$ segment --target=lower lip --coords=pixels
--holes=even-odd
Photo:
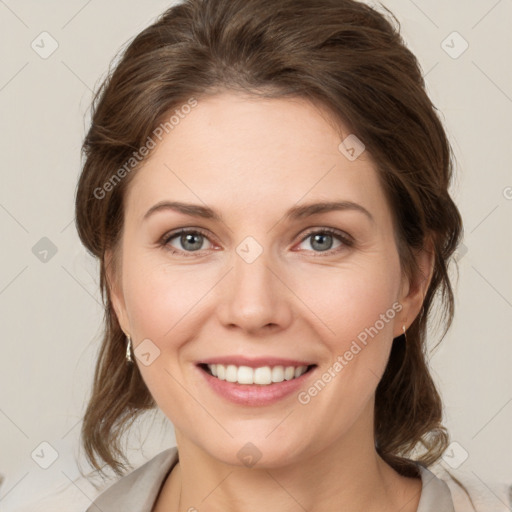
[[[210,387],[218,394],[224,398],[238,405],[255,406],[261,406],[270,405],[296,392],[303,386],[305,381],[314,371],[316,367],[314,367],[299,377],[278,383],[273,383],[268,385],[244,384],[234,383],[219,379],[211,375],[200,367],[196,367],[206,380]]]

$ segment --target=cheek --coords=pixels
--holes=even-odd
[[[309,288],[308,300],[320,318],[316,323],[323,334],[321,339],[325,349],[326,358],[322,362],[322,372],[309,388],[303,390],[298,400],[302,404],[310,404],[315,410],[313,425],[320,428],[327,423],[332,423],[334,433],[342,424],[346,425],[360,414],[375,391],[386,366],[392,344],[394,325],[399,319],[402,306],[397,300],[399,287],[400,271],[398,261],[389,260],[387,265],[368,265],[346,268],[315,275],[315,288]],[[303,287],[300,293],[306,296],[307,288]]]
[[[205,297],[215,282],[212,272],[200,271],[192,265],[188,266],[173,267],[160,261],[155,262],[151,257],[133,258],[132,262],[124,267],[125,297],[127,309],[136,342],[135,347],[144,340],[150,340],[156,347],[151,354],[159,354],[146,366],[141,360],[136,360],[142,377],[158,406],[177,427],[182,425],[183,418],[195,417],[197,413],[197,405],[186,390],[192,388],[189,380],[185,386],[179,384],[185,382],[188,375],[183,375],[179,357],[181,349],[198,333],[201,322],[201,299]]]
[[[180,332],[183,326],[190,322],[190,318],[199,302],[208,292],[211,287],[211,281],[205,273],[191,265],[177,268],[160,262],[156,263],[149,258],[137,265],[137,261],[133,261],[124,274],[126,307],[130,317],[130,321],[137,338],[150,338],[157,346],[179,338],[176,334]]]
[[[355,264],[319,269],[309,274],[307,279],[296,278],[293,286],[304,303],[317,317],[316,323],[324,334],[323,338],[335,351],[344,350],[356,337],[364,338],[364,333],[371,329],[375,337],[372,327],[376,326],[380,334],[386,338],[393,329],[393,324],[401,305],[397,303],[400,280],[400,269],[398,260],[391,257],[383,261],[367,264]]]

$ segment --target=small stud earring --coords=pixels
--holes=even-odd
[[[128,335],[126,338],[127,343],[126,344],[126,359],[128,363],[133,363],[133,360],[131,354],[131,339]]]

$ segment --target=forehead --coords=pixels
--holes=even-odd
[[[350,161],[339,149],[340,142],[350,134],[342,124],[336,124],[326,109],[300,98],[266,99],[231,93],[224,93],[198,100],[198,105],[187,114],[166,134],[153,150],[130,184],[127,201],[130,210],[146,210],[158,201],[178,199],[205,203],[217,209],[232,210],[239,213],[251,209],[251,213],[261,215],[266,212],[282,210],[303,200],[342,199],[361,203],[378,214],[384,214],[385,202],[373,161],[368,153],[364,151],[356,160]]]

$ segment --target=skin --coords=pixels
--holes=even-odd
[[[403,333],[418,314],[431,278],[432,260],[430,251],[417,254],[423,277],[407,280],[400,267],[391,213],[373,163],[367,150],[352,162],[337,149],[349,132],[342,126],[342,138],[325,109],[301,99],[264,99],[227,92],[201,99],[198,105],[157,146],[130,183],[125,198],[125,219],[117,268],[110,267],[111,297],[123,332],[131,336],[135,347],[148,338],[161,353],[148,367],[135,361],[158,406],[175,426],[180,461],[167,478],[154,510],[248,511],[337,511],[341,502],[347,510],[416,512],[421,492],[421,479],[402,477],[380,458],[374,448],[373,422],[375,390],[387,364],[393,338]],[[230,403],[210,389],[195,364],[202,359],[221,355],[270,356],[305,359],[318,365],[305,390],[345,352],[357,335],[372,325],[397,302],[402,308],[337,375],[306,405],[300,404],[295,393],[270,406],[254,407]],[[310,202],[349,200],[365,208],[374,220],[357,210],[332,211],[287,221],[285,211]],[[222,221],[193,217],[167,208],[142,219],[151,206],[165,200],[206,205],[222,215]],[[165,234],[183,227],[201,229],[208,235],[193,241],[201,250],[193,251],[177,235],[164,246],[158,244]],[[351,246],[334,237],[323,243],[328,251],[319,250],[308,230],[320,231],[328,226],[353,237]],[[253,263],[247,263],[235,250],[248,235],[254,238],[264,251]],[[254,467],[243,466],[236,453],[250,441],[262,454]]]

